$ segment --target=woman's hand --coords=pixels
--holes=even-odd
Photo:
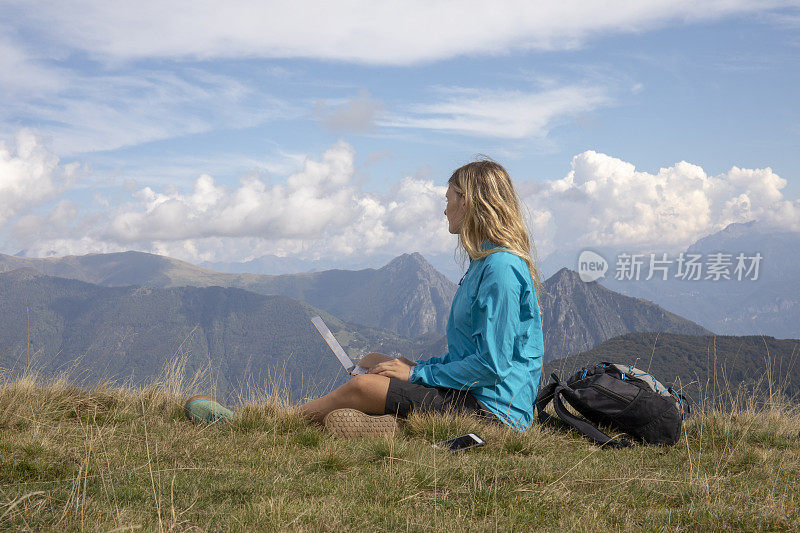
[[[393,359],[379,364],[373,367],[369,372],[371,374],[376,374],[391,378],[395,378],[404,381],[408,381],[411,368],[411,366],[397,359]]]

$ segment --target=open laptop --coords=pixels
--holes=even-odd
[[[355,364],[345,352],[340,344],[319,315],[310,319],[314,325],[333,352],[346,371],[351,375],[367,374],[371,368],[380,363],[386,361],[393,359],[393,357],[383,354],[375,352],[367,354],[363,357]]]

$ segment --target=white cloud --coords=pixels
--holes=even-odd
[[[322,123],[331,130],[337,131],[363,133],[374,130],[376,117],[383,111],[383,105],[380,101],[373,99],[367,91],[361,91],[358,95],[345,101],[341,104],[330,109],[327,101],[319,104],[316,111]]]
[[[534,231],[542,256],[554,251],[556,243],[562,249],[589,246],[647,247],[669,251],[682,249],[701,237],[717,231],[734,222],[743,222],[754,219],[789,230],[800,231],[800,200],[787,200],[781,192],[788,182],[769,169],[742,169],[735,167],[720,175],[710,176],[700,167],[683,161],[653,174],[636,170],[633,164],[601,153],[586,151],[573,158],[571,171],[563,179],[548,181],[525,192],[524,197],[534,213]]]
[[[54,197],[77,176],[78,164],[74,163],[64,166],[59,166],[59,158],[45,148],[34,134],[28,130],[22,130],[16,135],[14,147],[10,147],[0,139],[0,224],[17,215],[25,214],[41,203]]]
[[[5,100],[4,105],[21,96],[28,98],[40,96],[65,87],[62,70],[57,68],[41,66],[27,53],[17,45],[0,35],[0,96]]]
[[[540,92],[498,91],[459,88],[444,90],[447,96],[443,101],[433,104],[413,106],[409,116],[397,116],[388,118],[380,123],[386,126],[444,131],[476,136],[519,139],[533,136],[544,137],[555,122],[560,118],[590,111],[611,101],[602,88],[569,86]]]
[[[32,256],[60,255],[135,249],[163,254],[191,261],[242,261],[269,254],[309,259],[385,257],[416,250],[435,256],[452,252],[456,239],[448,233],[443,211],[445,186],[426,178],[404,177],[383,195],[366,192],[355,175],[355,151],[348,143],[337,142],[317,158],[306,158],[301,168],[282,181],[273,182],[249,175],[234,186],[220,185],[211,175],[201,175],[188,190],[173,187],[145,186],[131,192],[126,203],[109,206],[81,206],[62,199],[46,214],[5,211],[14,224],[14,245]],[[785,180],[769,169],[732,169],[720,175],[709,175],[700,167],[683,161],[653,173],[638,171],[632,163],[590,150],[573,157],[571,171],[563,178],[542,183],[524,182],[517,184],[528,211],[539,258],[555,251],[590,246],[609,246],[676,251],[730,223],[754,220],[800,232],[800,200],[784,198]],[[39,185],[31,198],[40,202],[57,196],[58,161],[34,144],[22,142],[16,156],[5,150],[2,160],[24,161],[24,175]],[[8,205],[25,205],[23,200]]]
[[[443,59],[461,55],[499,54],[518,49],[562,49],[580,46],[585,40],[602,33],[637,32],[675,22],[690,23],[794,5],[792,1],[714,0],[699,2],[688,0],[622,0],[602,2],[571,0],[531,2],[525,0],[441,2],[417,0],[374,2],[364,0],[272,2],[236,2],[198,8],[196,2],[180,1],[167,3],[151,0],[128,4],[88,0],[70,2],[50,1],[37,3],[36,9],[29,9],[26,1],[6,1],[0,15],[46,33],[57,48],[58,44],[113,60],[149,58],[200,58],[261,57],[320,58],[378,64],[405,64]]]
[[[62,155],[111,149],[184,135],[209,131],[221,127],[240,128],[253,126],[270,119],[289,116],[294,113],[286,103],[258,92],[234,79],[189,69],[178,69],[172,72],[151,70],[134,70],[121,74],[103,74],[91,75],[43,65],[29,59],[25,64],[44,78],[43,84],[35,88],[34,95],[23,91],[0,108],[0,123],[10,124],[24,122],[40,124],[53,138],[53,150]],[[30,80],[25,84],[35,86],[35,80]],[[47,76],[56,80],[48,83]]]
[[[355,152],[348,143],[338,142],[324,153],[319,160],[306,159],[301,170],[289,176],[284,183],[271,184],[254,177],[242,179],[237,187],[220,186],[208,175],[199,176],[191,191],[158,191],[148,186],[135,192],[133,200],[115,210],[107,223],[93,226],[109,228],[105,233],[94,233],[101,239],[129,246],[153,246],[160,250],[175,250],[183,257],[190,252],[206,260],[225,260],[232,247],[253,253],[254,247],[269,252],[295,253],[304,249],[314,255],[329,253],[350,254],[424,249],[439,252],[452,248],[453,240],[447,231],[443,211],[444,186],[437,186],[431,181],[406,177],[385,195],[364,193],[354,181]],[[220,240],[232,242],[220,245]]]
[[[0,2],[0,20],[13,21],[5,37],[0,36],[0,97],[6,96],[0,110],[0,134],[9,134],[17,124],[35,124],[52,137],[54,150],[61,155],[107,150],[223,128],[240,128],[304,114],[256,87],[198,70],[217,67],[209,63],[189,68],[172,60],[211,60],[221,58],[310,58],[373,64],[407,65],[462,56],[507,54],[519,50],[563,49],[578,46],[594,36],[609,33],[634,32],[673,23],[687,23],[757,12],[771,12],[786,2],[757,2],[752,0],[579,2],[575,1],[438,2],[418,1],[367,2],[363,0],[276,2],[236,2],[198,8],[196,3],[143,1],[127,5],[92,0],[38,2],[35,9],[22,0]],[[398,112],[380,123],[394,126],[508,138],[545,135],[556,119],[595,109],[608,101],[602,89],[574,86],[540,93],[462,90],[450,93],[440,101]],[[363,94],[321,115],[322,123],[335,131],[368,132],[381,117],[382,103]],[[99,66],[92,59],[103,61],[102,74],[88,74]],[[270,69],[281,75],[280,66],[262,67],[264,73]]]

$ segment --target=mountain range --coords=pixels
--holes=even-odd
[[[205,261],[197,264],[201,267],[216,271],[228,273],[245,273],[275,275],[319,272],[332,269],[343,270],[362,270],[368,268],[378,268],[392,260],[394,256],[378,253],[367,257],[356,254],[352,256],[328,257],[317,259],[309,259],[287,256],[279,256],[272,254],[268,254],[244,261]],[[457,282],[466,270],[466,266],[455,260],[455,250],[450,253],[426,253],[425,258],[436,270],[452,281]]]
[[[339,270],[287,275],[232,274],[216,272],[171,258],[147,253],[128,252],[40,259],[0,255],[0,272],[29,267],[51,276],[73,279],[108,287],[128,286],[132,285],[165,288],[186,286],[203,287],[217,286],[238,288],[265,295],[284,295],[307,302],[346,321],[389,330],[404,336],[413,338],[444,333],[446,322],[456,285],[439,273],[418,253],[400,255],[381,268],[355,271]]]
[[[67,374],[72,381],[91,385],[111,379],[139,385],[149,382],[176,358],[184,359],[188,377],[206,368],[211,371],[219,392],[224,394],[242,390],[249,384],[263,385],[270,377],[283,376],[288,382],[284,384],[295,397],[307,392],[311,386],[317,394],[343,381],[346,374],[310,321],[310,317],[320,314],[351,356],[355,359],[369,351],[414,355],[415,343],[390,332],[347,323],[306,303],[281,295],[266,296],[235,288],[203,287],[154,288],[150,287],[104,287],[75,280],[47,276],[28,267],[0,275],[0,366],[19,371],[29,368],[45,375]]]
[[[400,255],[381,268],[355,271],[338,270],[279,276],[220,273],[162,256],[134,252],[45,259],[0,256],[0,313],[0,367],[20,368],[32,363],[39,371],[51,374],[74,367],[86,383],[109,379],[127,379],[140,384],[157,375],[166,362],[177,356],[185,356],[189,373],[208,367],[215,369],[218,386],[228,392],[239,390],[250,380],[261,381],[282,371],[289,380],[293,396],[303,395],[303,387],[323,378],[322,390],[346,377],[308,319],[315,314],[321,314],[354,358],[368,351],[382,351],[416,358],[440,355],[447,350],[443,331],[456,285],[442,276],[418,253]],[[563,268],[545,281],[540,300],[545,340],[545,361],[550,362],[590,349],[620,335],[635,332],[657,332],[705,337],[712,332],[647,300],[619,294],[595,282],[583,283],[576,272]]]
[[[300,265],[288,258],[264,257],[246,264],[214,265],[225,273],[160,255],[132,252],[37,259],[0,254],[0,367],[14,371],[29,368],[46,375],[65,374],[82,385],[114,380],[140,385],[152,381],[176,358],[184,362],[187,375],[203,372],[215,383],[218,393],[229,398],[251,387],[281,380],[291,399],[320,394],[348,378],[308,319],[320,313],[352,358],[373,350],[416,358],[440,355],[446,351],[445,327],[460,270],[451,259],[436,257],[436,264],[451,264],[446,277],[418,253],[403,254],[376,268],[320,270],[321,261]],[[752,388],[767,381],[791,396],[800,392],[800,375],[796,365],[800,328],[800,232],[778,231],[754,222],[731,225],[694,243],[683,251],[707,258],[716,253],[762,255],[757,279],[683,280],[672,276],[647,280],[646,260],[639,280],[614,279],[618,249],[595,248],[609,263],[609,271],[598,282],[583,282],[575,270],[553,267],[569,259],[576,264],[578,251],[564,250],[547,258],[539,270],[553,273],[544,281],[540,299],[545,349],[544,380],[554,369],[566,375],[584,365],[605,359],[648,368],[665,383],[691,384],[696,398],[708,395],[720,398],[742,385]]]
[[[650,281],[646,280],[648,269],[643,269],[639,280],[616,280],[612,269],[599,283],[611,289],[627,295],[645,298],[720,334],[737,335],[761,334],[781,338],[800,338],[800,268],[800,233],[770,228],[756,222],[731,224],[720,231],[697,241],[686,249],[684,253],[699,255],[700,261],[707,264],[710,257],[718,253],[727,254],[732,262],[728,279],[716,279],[705,269],[698,280],[676,278],[674,266],[666,280],[662,280],[658,272]],[[757,276],[754,270],[739,281],[733,273],[736,257],[740,252],[747,258],[760,254]],[[605,258],[611,262],[615,256],[606,254]],[[752,261],[746,260],[748,268]]]

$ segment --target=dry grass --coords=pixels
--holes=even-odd
[[[577,437],[535,425],[522,434],[460,416],[412,416],[394,439],[335,440],[300,417],[281,398],[280,387],[250,387],[231,425],[195,426],[183,419],[182,402],[187,394],[208,388],[197,376],[185,376],[176,363],[147,389],[101,386],[90,390],[72,387],[64,380],[47,381],[29,376],[0,378],[0,529],[72,531],[182,530],[386,530],[644,530],[648,531],[717,530],[797,530],[800,519],[800,413],[795,405],[782,401],[779,394],[758,403],[742,394],[733,409],[723,412],[707,402],[702,412],[688,421],[680,444],[670,448],[638,447],[619,450],[602,450]],[[459,454],[432,449],[430,443],[467,432],[479,433],[487,442],[486,448]]]

